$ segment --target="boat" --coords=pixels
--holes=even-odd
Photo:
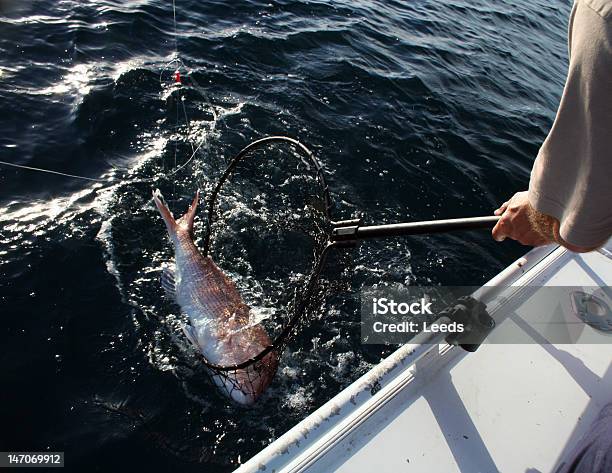
[[[562,247],[549,245],[531,250],[476,291],[479,300],[484,302],[496,326],[473,353],[447,341],[444,333],[419,334],[239,467],[235,473],[281,473],[462,472],[550,472],[566,461],[572,449],[604,406],[612,400],[612,323],[610,315],[612,276],[612,243],[611,239],[603,248],[589,253],[575,254]],[[531,305],[544,291],[559,290],[560,298],[570,302],[568,311],[540,301],[535,311]],[[590,294],[591,308],[576,302],[577,287]]]

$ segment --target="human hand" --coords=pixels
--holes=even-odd
[[[516,193],[512,198],[500,206],[493,214],[502,216],[493,229],[491,234],[496,241],[502,241],[506,238],[510,238],[524,245],[535,246],[541,246],[552,242],[552,239],[544,237],[538,230],[532,217],[536,212],[530,204],[528,200],[528,191]]]

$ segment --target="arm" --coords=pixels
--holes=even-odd
[[[612,234],[612,134],[609,127],[612,122],[612,12],[608,10],[593,10],[595,3],[578,0],[574,8],[570,22],[570,63],[567,79],[555,121],[539,152],[532,171],[528,192],[518,193],[495,212],[502,217],[492,233],[495,239],[512,238],[524,244],[536,246],[547,243],[556,242],[572,251],[585,252],[602,246]]]
[[[507,237],[515,240],[524,245],[533,246],[539,246],[547,244],[556,243],[576,253],[582,253],[592,251],[602,246],[606,241],[594,246],[578,246],[565,241],[559,233],[560,225],[559,220],[536,210],[529,202],[528,192],[524,191],[516,194],[495,211],[495,215],[503,215],[492,231],[493,238],[497,241],[502,241]]]

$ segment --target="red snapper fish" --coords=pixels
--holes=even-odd
[[[189,325],[184,325],[183,330],[191,343],[208,361],[216,365],[229,366],[241,363],[255,356],[272,343],[262,325],[251,323],[250,308],[244,302],[234,283],[223,272],[210,257],[201,255],[193,240],[193,225],[199,198],[199,190],[185,215],[176,220],[166,205],[159,190],[154,190],[153,199],[164,221],[175,252],[175,267],[167,266],[162,273],[162,285],[167,294],[175,300],[189,320]],[[227,371],[222,375],[217,372],[210,373],[216,385],[235,402],[245,405],[253,404],[271,383],[278,365],[278,355],[272,351],[255,364],[243,369]]]

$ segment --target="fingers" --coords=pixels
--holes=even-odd
[[[495,226],[492,231],[492,235],[495,240],[499,242],[504,241],[508,237],[514,238],[512,234],[513,232],[513,227],[511,215],[505,214],[511,204],[518,194],[516,194],[502,204],[499,208],[494,211],[494,215],[502,216],[498,222]]]
[[[508,238],[515,240],[523,245],[530,246],[541,246],[549,243],[549,241],[534,229],[526,213],[519,210],[510,208],[503,214],[492,230],[492,235],[493,239],[499,242],[503,241]]]
[[[499,208],[494,211],[494,215],[499,215],[503,214],[506,210],[508,206],[510,201],[509,200],[505,202],[499,207]]]
[[[502,216],[492,230],[492,236],[494,240],[500,242],[505,240],[509,230],[508,225],[507,219]],[[494,215],[501,215],[505,212],[508,207],[510,199],[502,204],[499,208],[494,211]]]
[[[499,242],[504,241],[509,234],[511,230],[508,219],[502,216],[492,230],[492,235],[493,239]]]
[[[493,214],[501,216],[499,220],[492,231],[492,237],[497,241],[502,241],[507,238],[513,239],[524,245],[531,246],[540,246],[549,243],[546,237],[540,233],[530,217],[533,211],[529,203],[527,190],[515,194],[507,201],[502,204]]]

